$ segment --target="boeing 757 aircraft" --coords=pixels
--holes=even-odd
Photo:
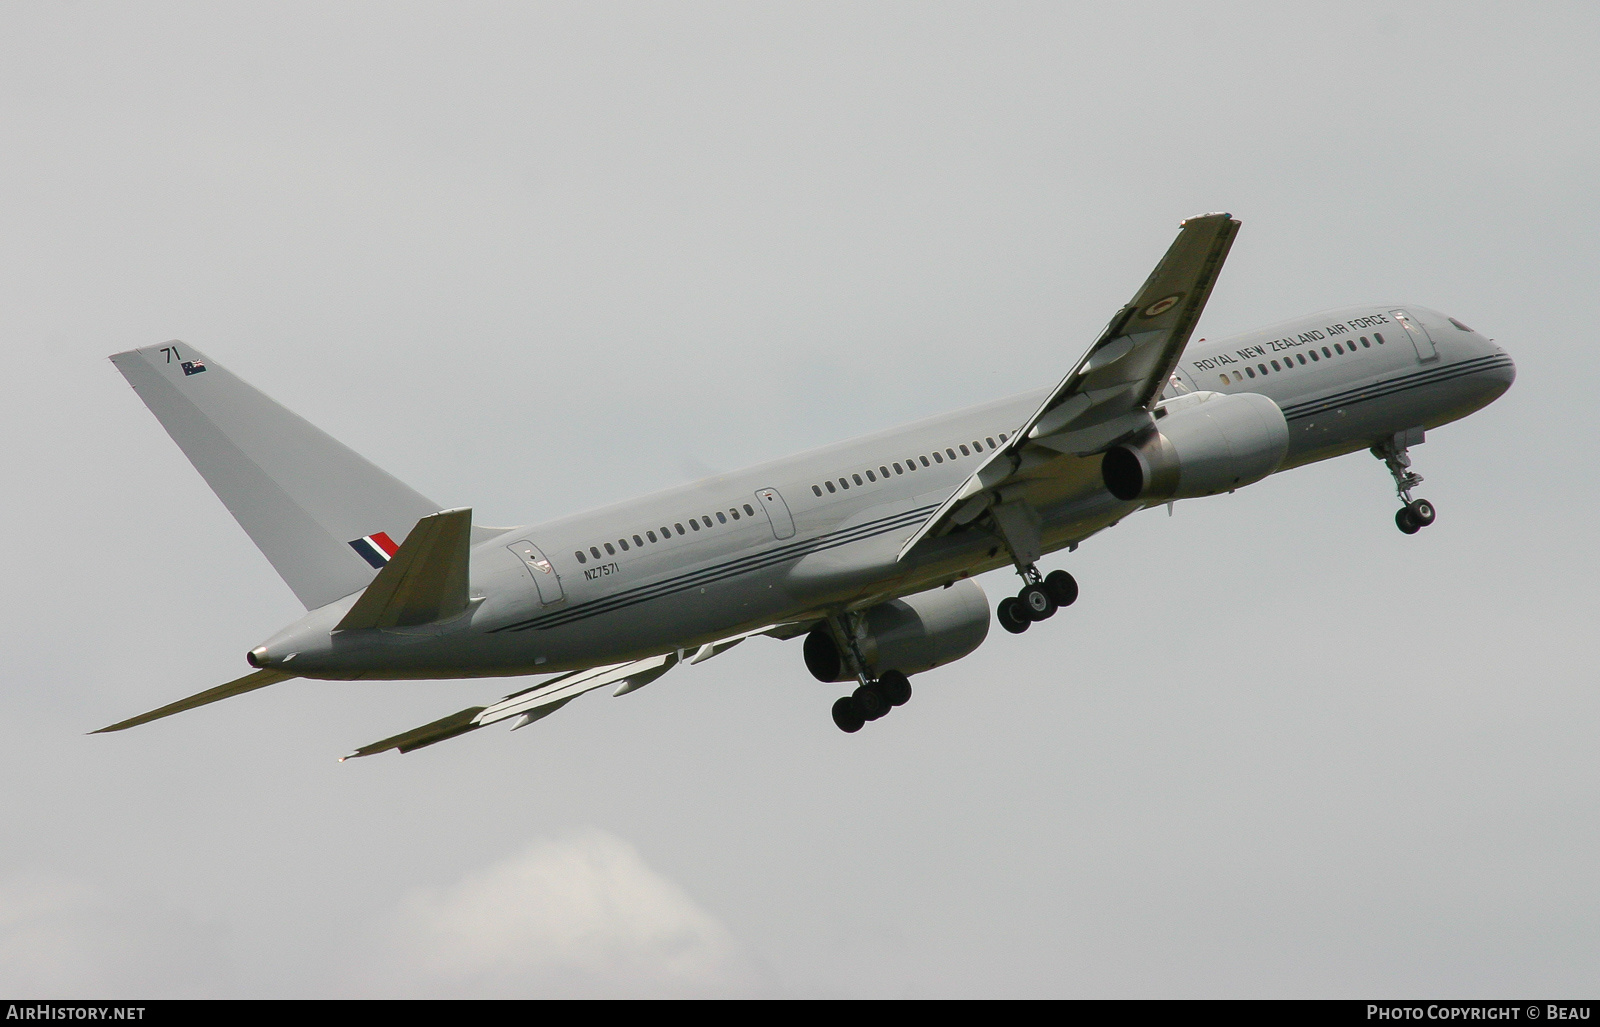
[[[180,341],[116,354],[115,365],[309,611],[247,653],[252,674],[100,730],[117,731],[296,677],[345,681],[549,675],[526,689],[358,749],[351,756],[414,750],[500,721],[523,727],[595,688],[634,692],[677,666],[698,664],[751,637],[802,638],[805,667],[821,681],[853,684],[831,709],[836,726],[851,733],[911,699],[911,676],[962,658],[987,639],[991,607],[973,576],[1010,565],[1022,579],[1020,591],[999,601],[994,615],[1007,632],[1022,633],[1076,600],[1079,586],[1065,569],[1042,572],[1038,564],[1145,508],[1232,491],[1287,469],[1366,449],[1386,465],[1402,503],[1394,521],[1408,535],[1435,522],[1407,453],[1431,430],[1479,410],[1510,388],[1515,366],[1503,349],[1456,319],[1419,306],[1384,304],[1328,310],[1224,340],[1187,345],[1240,225],[1226,213],[1189,218],[1153,273],[1058,384],[546,523],[507,528],[473,525],[470,508],[443,509]]]

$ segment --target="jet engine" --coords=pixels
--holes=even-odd
[[[1103,455],[1102,476],[1107,489],[1118,499],[1151,505],[1175,499],[1194,498],[1229,491],[1259,481],[1278,468],[1288,449],[1288,425],[1275,401],[1261,394],[1198,392],[1165,403],[1155,430],[1138,440],[1113,447]]]
[[[950,585],[886,602],[862,612],[865,634],[856,640],[870,673],[877,676],[893,669],[910,676],[956,660],[973,652],[986,638],[990,621],[989,603],[981,587],[971,579],[960,579]],[[832,682],[854,680],[848,664],[826,624],[820,624],[805,638],[804,657],[808,669],[819,681]]]

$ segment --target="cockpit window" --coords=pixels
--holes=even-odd
[[[1460,321],[1452,317],[1448,318],[1448,319],[1451,324],[1458,329],[1465,332],[1471,332],[1474,331]]]

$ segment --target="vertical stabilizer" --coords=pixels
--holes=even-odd
[[[186,343],[176,342],[115,354],[111,360],[307,609],[319,607],[365,587],[417,521],[439,510],[439,506],[235,376]]]

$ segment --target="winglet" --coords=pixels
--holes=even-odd
[[[422,517],[335,629],[340,630],[425,624],[455,616],[467,608],[471,508],[457,508]]]
[[[89,733],[103,733],[119,731],[247,692],[298,676],[266,668],[154,710],[97,730]]]

